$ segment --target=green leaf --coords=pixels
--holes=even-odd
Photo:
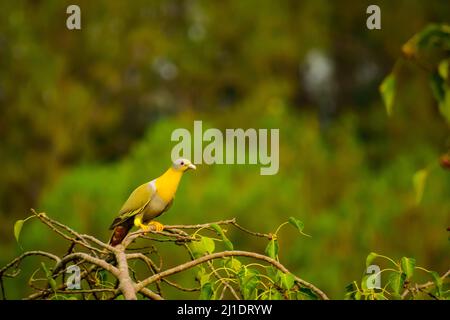
[[[291,289],[294,286],[295,282],[295,278],[292,274],[288,273],[284,273],[280,271],[279,271],[277,275],[277,281],[280,285],[283,288],[287,290]]]
[[[107,280],[107,271],[103,269],[101,270],[97,273],[97,278],[99,282],[101,285],[105,285],[105,284]]]
[[[208,283],[210,282],[210,276],[207,274],[205,274],[200,277],[200,281],[199,281],[201,286],[203,286]]]
[[[388,116],[391,116],[395,96],[396,84],[396,80],[395,75],[394,73],[390,73],[383,81],[379,88],[380,93],[381,93]]]
[[[222,229],[219,225],[214,223],[215,224],[211,224],[211,227],[215,230],[218,235],[222,235],[223,234],[223,230]]]
[[[414,269],[416,264],[416,260],[414,258],[410,258],[404,257],[401,260],[401,266],[402,270],[406,275],[406,279],[410,279],[413,275],[414,273]]]
[[[448,76],[448,62],[443,65],[440,63],[438,72],[433,72],[430,77],[430,85],[434,96],[438,103],[439,110],[442,115],[447,121],[450,125],[450,88],[446,80],[445,76],[449,77]]]
[[[442,79],[448,80],[449,75],[450,71],[450,59],[446,59],[441,61],[438,66],[438,72]]]
[[[208,283],[205,283],[201,288],[199,299],[200,300],[211,300],[212,297],[214,292],[213,289],[212,285],[209,281]]]
[[[346,293],[344,297],[345,300],[354,300],[355,298],[355,292],[351,292],[353,293]]]
[[[234,250],[234,247],[231,241],[227,238],[223,240],[225,245],[228,251],[229,249],[230,251]]]
[[[301,295],[306,297],[310,300],[318,300],[318,296],[310,289],[305,287],[300,287],[298,293],[301,294]]]
[[[402,49],[403,53],[408,57],[418,56],[422,53],[429,49],[439,47],[444,51],[450,49],[450,26],[443,24],[430,24],[412,37],[412,38],[405,43]]]
[[[390,293],[390,300],[403,300],[400,294],[396,293]]]
[[[348,293],[352,293],[356,291],[357,289],[356,283],[354,280],[352,283],[348,284],[345,288],[346,292]]]
[[[193,241],[188,245],[194,257],[194,258],[198,258],[206,254],[214,252],[215,248],[215,244],[213,240],[214,239],[208,238],[210,237],[201,236],[201,239],[198,241]]]
[[[366,268],[368,268],[372,263],[374,259],[379,255],[374,252],[372,252],[367,256],[366,261]]]
[[[265,250],[266,255],[273,259],[277,259],[279,247],[278,245],[278,241],[275,239],[271,239]]]
[[[290,224],[297,228],[297,229],[302,235],[309,236],[309,235],[304,233],[303,231],[304,227],[304,223],[298,219],[294,217],[290,217],[288,221]]]
[[[413,177],[413,184],[415,192],[415,198],[416,204],[420,204],[421,201],[423,196],[426,180],[428,176],[428,172],[427,169],[423,169],[416,172]]]
[[[212,224],[211,226],[222,239],[228,251],[229,250],[234,250],[233,244],[232,243],[225,234],[222,228],[217,224]]]
[[[253,299],[255,298],[256,288],[259,282],[258,278],[257,276],[253,276],[247,280],[244,285],[241,286],[241,288],[244,299],[248,300]]]
[[[445,98],[445,82],[444,80],[438,72],[433,72],[430,76],[430,84],[434,98],[436,99],[439,104],[443,102]]]
[[[436,289],[438,296],[440,296],[442,295],[442,291],[443,281],[439,274],[437,272],[433,271],[430,272],[430,273],[433,279],[433,281],[436,287]]]
[[[14,235],[17,242],[19,243],[19,239],[22,228],[25,222],[30,219],[34,217],[35,216],[30,216],[23,220],[18,220],[14,225]]]
[[[256,297],[256,288],[258,285],[260,280],[259,279],[259,272],[256,270],[248,268],[242,268],[238,275],[240,283],[240,289],[244,299],[248,300],[251,299],[255,299]]]
[[[214,252],[215,248],[215,245],[214,240],[208,237],[203,237],[201,242],[203,246],[204,247],[206,252],[210,253]]]
[[[430,48],[428,47],[435,46],[439,42],[443,43],[444,49],[449,49],[449,43],[450,33],[449,26],[436,24],[430,24],[412,38],[416,38],[417,47],[420,49]]]
[[[402,272],[394,272],[390,274],[389,279],[389,284],[390,286],[396,294],[400,294],[400,291],[403,289],[404,283],[406,279],[406,274]]]
[[[439,72],[435,72],[431,74],[430,79],[430,85],[434,96],[438,103],[439,110],[443,117],[450,123],[450,90],[449,86],[444,77],[444,76],[448,75],[448,66],[440,67]],[[444,67],[447,69],[444,72]]]
[[[53,290],[55,293],[57,289],[57,284],[55,280],[52,276],[52,274],[47,268],[44,262],[41,262],[41,265],[46,275],[46,277],[48,281],[50,286]]]
[[[268,266],[267,270],[266,268],[266,273],[268,277],[269,277],[275,282],[277,281],[277,277],[279,269],[273,266]]]
[[[297,228],[300,233],[302,232],[304,228],[304,224],[303,222],[299,220],[294,217],[290,217],[288,221],[295,227]]]
[[[384,295],[383,293],[375,293],[375,299],[378,300],[388,300]]]
[[[242,265],[240,261],[237,259],[233,257],[230,259],[226,260],[225,265],[228,268],[232,269],[236,272],[238,272],[240,270]]]
[[[374,276],[371,274],[367,275],[364,275],[361,281],[361,289],[364,291],[368,290],[367,282],[368,282],[369,277]]]
[[[274,289],[273,288],[270,292],[270,300],[283,300],[283,298],[282,294],[278,291]]]
[[[261,296],[261,300],[283,300],[283,297],[280,292],[273,288],[270,288],[270,289],[264,292]]]
[[[196,280],[199,281],[200,285],[201,286],[202,286],[210,281],[210,277],[208,273],[207,273],[205,268],[201,267],[196,276]]]
[[[19,238],[23,225],[25,221],[23,220],[18,220],[14,225],[14,235],[17,242],[19,242]]]

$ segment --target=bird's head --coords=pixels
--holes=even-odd
[[[174,170],[184,172],[190,169],[196,170],[196,166],[193,164],[192,164],[190,160],[182,158],[178,159],[173,162],[173,168]]]

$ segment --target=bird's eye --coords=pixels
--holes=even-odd
[[[184,165],[184,161],[180,161],[182,162],[179,164]]]

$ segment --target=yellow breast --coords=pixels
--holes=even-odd
[[[175,170],[171,166],[163,175],[156,179],[155,183],[156,191],[161,198],[166,202],[170,202],[173,198],[175,194],[179,184],[183,172]]]

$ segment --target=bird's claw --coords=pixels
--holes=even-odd
[[[152,226],[153,228],[153,230],[157,232],[160,232],[164,230],[164,225],[156,221],[151,221],[151,222],[146,225],[145,225],[141,223],[140,226],[143,231],[147,232],[152,230]]]
[[[155,229],[155,231],[160,232],[164,230],[164,225],[156,221],[153,221],[149,223],[149,225],[153,225]]]

